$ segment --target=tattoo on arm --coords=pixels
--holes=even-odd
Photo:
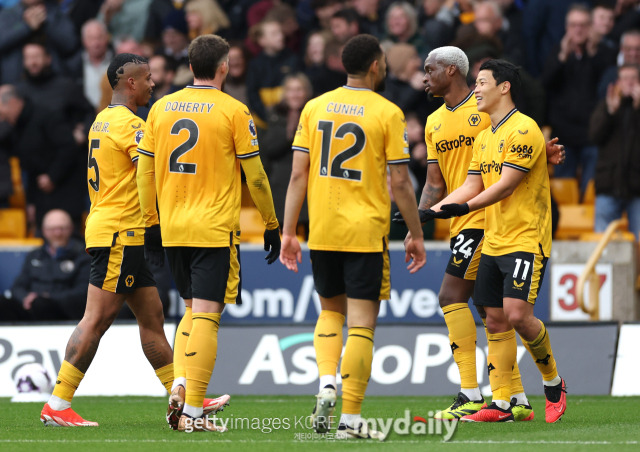
[[[427,182],[424,187],[420,200],[419,205],[419,209],[425,210],[428,209],[439,202],[443,199],[446,192],[445,187],[439,187],[431,185]]]

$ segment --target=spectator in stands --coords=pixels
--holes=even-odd
[[[360,33],[359,16],[355,10],[351,8],[346,8],[341,10],[340,10],[333,15],[329,21],[331,33],[336,40],[342,44],[344,44],[351,38]]]
[[[37,105],[10,85],[1,85],[0,90],[0,119],[10,124],[12,128],[11,134],[8,139],[10,148],[19,157],[21,166],[27,175],[26,187],[27,215],[30,226],[39,228],[44,214],[53,209],[64,209],[70,214],[76,226],[80,224],[86,191],[86,154],[79,155],[72,131],[60,113],[49,109],[45,103]]]
[[[44,104],[51,110],[57,112],[73,130],[75,140],[78,147],[77,152],[81,156],[86,152],[87,136],[88,130],[95,117],[95,112],[92,106],[80,92],[79,88],[73,80],[65,76],[54,73],[51,65],[52,59],[45,46],[39,42],[27,43],[23,48],[24,79],[15,86],[35,104]]]
[[[389,3],[385,3],[382,7],[380,4],[380,0],[352,0],[351,5],[358,13],[360,16],[360,27],[363,33],[371,34],[379,38],[385,35],[384,14],[384,9]]]
[[[247,91],[249,102],[249,107],[254,114],[254,119],[258,127],[266,127],[267,109],[280,102],[282,97],[282,81],[288,74],[297,72],[302,66],[298,56],[285,47],[284,36],[281,24],[275,20],[266,20],[252,28],[251,34],[254,41],[261,47],[262,51],[249,62],[249,68],[247,76]]]
[[[614,27],[615,21],[614,9],[612,5],[605,3],[599,3],[594,6],[591,12],[592,18],[592,23],[590,40],[595,43],[601,42],[612,49],[616,49],[617,45],[610,35]]]
[[[155,84],[151,98],[149,102],[149,108],[159,99],[176,91],[176,87],[172,84],[175,77],[175,71],[171,65],[170,59],[163,54],[158,54],[153,56],[149,60],[149,66],[152,80]]]
[[[69,62],[70,71],[74,79],[82,81],[84,95],[97,112],[100,105],[101,92],[100,83],[113,56],[110,46],[109,35],[105,25],[97,20],[93,19],[86,22],[82,27],[81,32],[83,50]]]
[[[627,213],[630,231],[640,240],[640,179],[638,175],[640,168],[640,66],[633,64],[624,64],[619,69],[618,81],[609,85],[605,99],[601,100],[591,116],[589,131],[590,137],[598,147],[598,156],[595,177],[596,200],[595,205],[595,230],[602,233],[611,221],[621,218],[623,212]]]
[[[188,27],[185,18],[184,10],[172,10],[165,18],[163,22],[162,41],[164,54],[173,60],[173,65],[176,69],[176,77],[174,83],[177,87],[182,88],[192,82],[193,78],[191,71],[189,70],[188,51],[189,40],[188,39]]]
[[[385,90],[380,94],[394,103],[406,114],[410,112],[416,113],[421,121],[425,122],[428,115],[440,105],[440,101],[431,101],[424,90],[423,78],[424,74],[422,70],[423,60],[418,54],[415,47],[407,43],[399,43],[391,46],[386,53],[388,71]]]
[[[242,44],[230,45],[229,56],[229,72],[222,90],[247,106],[248,100],[246,82],[249,54],[246,49]]]
[[[541,74],[546,61],[554,46],[560,42],[565,32],[565,20],[570,5],[574,4],[577,0],[527,0],[523,15],[522,31],[526,48],[525,53],[527,60],[526,69],[532,76],[537,77]]]
[[[42,231],[45,241],[44,245],[27,254],[21,271],[12,286],[10,299],[0,299],[0,321],[54,321],[77,320],[82,318],[84,312],[90,268],[90,257],[85,252],[83,243],[72,237],[73,224],[68,214],[62,210],[50,210],[44,217]]]
[[[122,39],[126,37],[131,37],[140,43],[144,37],[151,0],[104,0],[97,18],[106,25],[114,41]]]
[[[312,0],[309,2],[312,9],[312,19],[310,16],[308,21],[303,20],[300,24],[303,28],[310,29],[330,30],[330,21],[334,14],[345,7],[345,0]],[[298,12],[298,16],[300,16],[300,6],[299,4]]]
[[[313,88],[314,97],[341,86],[346,82],[346,73],[342,65],[341,58],[341,53],[342,45],[336,40],[332,36],[330,32],[325,30],[311,33],[308,38],[304,61],[305,65],[304,72],[310,80]]]
[[[13,193],[13,185],[11,175],[11,168],[9,160],[10,156],[10,150],[5,148],[2,144],[7,138],[3,136],[10,132],[10,127],[5,123],[0,123],[0,208],[5,208],[9,207],[9,198]]]
[[[401,1],[392,3],[387,10],[385,18],[386,34],[382,44],[384,46],[388,44],[406,43],[415,47],[421,60],[425,58],[430,50],[426,45],[418,31],[417,12],[415,8],[408,2]]]
[[[427,47],[432,49],[446,45],[453,40],[455,32],[455,24],[456,18],[453,8],[449,7],[447,0],[422,0],[422,8],[419,9],[418,21],[421,26],[419,31]]]
[[[12,84],[18,82],[22,74],[22,46],[35,37],[45,38],[50,53],[53,59],[53,66],[56,71],[60,70],[64,59],[71,57],[78,47],[79,43],[72,22],[59,9],[55,3],[42,0],[22,0],[11,8],[0,10],[0,84]]]
[[[312,95],[312,87],[308,78],[302,73],[287,75],[283,82],[283,100],[270,110],[267,123],[269,127],[259,136],[261,156],[265,170],[269,178],[276,215],[280,224],[283,224],[285,200],[290,178],[293,158],[293,152],[291,147],[299,121],[302,109]],[[298,221],[308,232],[308,215],[305,203]]]
[[[190,41],[203,34],[216,34],[224,37],[223,29],[224,30],[230,27],[230,22],[227,16],[218,3],[214,0],[191,0],[185,4],[185,16],[189,30],[188,35]]]
[[[547,93],[549,123],[553,129],[552,135],[557,136],[566,148],[566,160],[564,164],[556,167],[554,173],[555,177],[579,177],[581,194],[585,192],[588,182],[593,178],[597,157],[597,149],[590,141],[588,137],[589,118],[595,107],[598,83],[606,67],[615,61],[615,53],[601,43],[596,44],[589,42],[591,23],[590,9],[582,5],[573,5],[566,16],[566,32],[560,44],[555,46],[546,63],[542,77],[542,81]]]
[[[623,33],[628,30],[640,28],[640,4],[639,0],[617,0],[614,7],[615,21],[614,27],[611,33],[611,38],[617,42],[621,38]]]
[[[624,64],[640,64],[640,29],[634,29],[624,32],[620,41],[620,52],[617,63],[611,65],[605,70],[598,87],[598,98],[603,99],[606,94],[608,86],[616,81],[618,74],[618,67]]]

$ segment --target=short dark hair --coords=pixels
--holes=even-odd
[[[214,80],[216,71],[222,62],[224,57],[228,55],[230,46],[227,41],[219,36],[211,34],[199,36],[192,41],[188,49],[188,56],[195,79],[210,80]]]
[[[360,34],[350,39],[346,44],[342,53],[342,62],[347,73],[351,75],[362,75],[367,72],[371,64],[383,54],[380,44],[377,38],[368,34]]]
[[[348,24],[355,23],[353,22],[359,23],[359,16],[356,10],[352,8],[345,8],[340,10],[333,14],[332,19],[336,18],[345,20]]]
[[[515,99],[519,94],[521,86],[520,68],[517,66],[503,59],[491,59],[484,62],[480,67],[479,71],[486,70],[491,71],[496,83],[496,85],[506,81],[510,82],[511,88],[511,93],[512,99]]]
[[[144,64],[148,64],[148,59],[139,55],[128,53],[122,53],[115,56],[111,62],[107,70],[107,75],[110,86],[115,90],[120,78],[124,73],[124,66],[127,64],[132,63],[136,65]]]

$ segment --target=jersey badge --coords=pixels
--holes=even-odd
[[[135,134],[135,140],[138,145],[142,139],[144,134],[143,130],[137,130]]]
[[[504,145],[504,140],[501,140],[499,145],[498,152],[499,153],[501,153],[503,151]]]
[[[250,119],[249,122],[249,130],[252,136],[256,138],[257,134],[255,126],[253,119]]]
[[[477,126],[481,121],[480,115],[476,113],[469,115],[468,121],[471,126]]]

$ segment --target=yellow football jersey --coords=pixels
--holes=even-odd
[[[203,86],[189,86],[184,89],[162,98],[153,105],[148,117],[145,135],[138,148],[140,153],[154,158],[155,177],[163,246],[216,247],[229,246],[234,231],[238,230],[240,203],[240,164],[238,159],[259,156],[256,128],[248,108],[230,96],[213,87]]]
[[[551,249],[551,212],[550,189],[546,155],[546,144],[542,133],[534,120],[514,109],[495,127],[487,128],[477,137],[473,151],[473,159],[469,168],[469,174],[481,175],[485,189],[494,184],[501,178],[504,166],[528,173],[511,195],[499,202],[485,208],[485,235],[482,253],[497,256],[519,251],[529,252],[549,257]]]
[[[362,252],[379,252],[383,250],[383,238],[389,233],[390,219],[390,200],[387,184],[387,164],[405,164],[409,162],[406,125],[403,113],[398,107],[371,90],[352,88],[345,86],[322,95],[308,102],[303,110],[293,144],[293,150],[309,153],[310,163],[307,200],[308,204],[310,229],[308,245],[310,249],[319,250]]]
[[[487,114],[478,112],[475,97],[471,91],[468,96],[456,106],[451,108],[444,104],[428,117],[425,129],[425,140],[427,147],[429,164],[438,164],[446,184],[448,192],[452,192],[464,183],[473,154],[473,144],[479,133],[490,125],[490,119]],[[484,229],[484,210],[478,210],[464,216],[451,218],[450,237],[455,237],[464,229]]]
[[[110,105],[97,115],[88,135],[89,147],[87,180],[91,206],[86,223],[85,240],[87,248],[111,246],[114,240],[114,234],[118,233],[123,245],[142,245],[144,241],[144,227],[140,207],[136,179],[136,170],[134,163],[138,158],[137,146],[143,135],[146,124],[125,105]]]

